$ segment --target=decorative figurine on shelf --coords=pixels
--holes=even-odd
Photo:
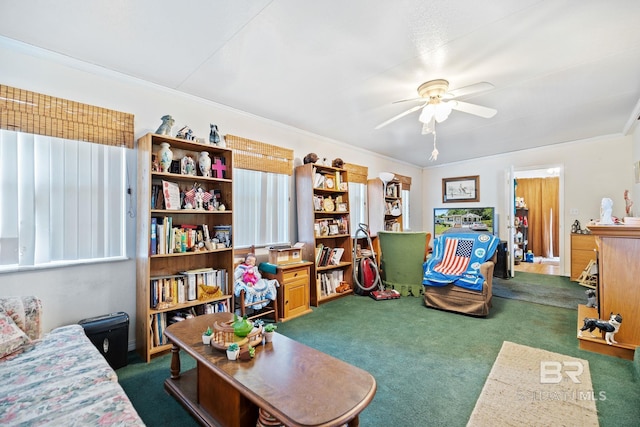
[[[217,125],[213,124],[210,124],[210,128],[209,141],[212,144],[216,145],[220,145],[221,141]]]
[[[596,290],[594,289],[587,289],[585,292],[587,296],[587,302],[586,307],[590,307],[597,308]]]
[[[601,202],[600,217],[600,225],[609,225],[614,223],[612,216],[612,209],[613,203],[612,199],[608,198],[603,198]]]
[[[341,158],[337,158],[332,161],[332,167],[338,168],[342,169],[344,166],[344,162]]]
[[[195,163],[194,159],[190,156],[184,156],[181,160],[181,174],[184,175],[188,175],[195,176],[196,174],[196,170]]]
[[[580,234],[582,230],[581,229],[581,225],[579,221],[580,220],[575,220],[571,228],[571,232]]]
[[[165,135],[170,136],[171,134],[171,128],[175,122],[171,115],[166,115],[161,118],[162,122],[160,126],[156,131],[155,133],[159,135]]]
[[[633,207],[633,202],[629,197],[629,190],[625,190],[624,192],[625,208],[626,215],[627,217],[631,217],[633,216],[632,205]]]
[[[318,157],[316,153],[309,153],[304,157],[303,162],[305,164],[312,163],[316,163],[318,159]]]
[[[189,126],[185,126],[179,130],[176,136],[176,138],[192,141],[196,139],[196,138],[193,134],[192,130]]]
[[[619,330],[622,321],[622,317],[619,313],[614,315],[612,312],[608,321],[592,318],[584,318],[583,324],[578,333],[578,337],[582,337],[582,331],[589,330],[591,336],[595,338],[593,332],[596,328],[600,330],[600,332],[605,332],[605,340],[609,346],[618,342],[613,339],[615,335]]]

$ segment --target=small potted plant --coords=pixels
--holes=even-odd
[[[274,333],[277,328],[277,326],[273,324],[266,324],[263,329],[265,340],[267,342],[272,342],[273,337]]]
[[[208,345],[210,345],[210,343],[212,336],[213,332],[211,328],[212,327],[208,327],[206,331],[204,332],[202,336],[202,340],[203,344]]]
[[[228,347],[226,351],[227,357],[230,360],[236,360],[240,351],[239,345],[236,343],[231,343]]]

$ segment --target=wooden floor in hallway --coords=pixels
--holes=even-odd
[[[554,260],[545,260],[541,258],[536,257],[533,262],[521,262],[514,266],[514,271],[519,272],[524,272],[541,274],[554,275],[560,275],[560,271],[559,262]]]

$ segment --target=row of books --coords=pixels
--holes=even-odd
[[[170,275],[151,278],[150,285],[150,307],[153,309],[164,309],[169,308],[177,304],[183,304],[189,301],[199,300],[203,292],[200,285],[219,287],[222,294],[226,294],[228,279],[228,275],[226,269],[202,268],[204,269],[188,270],[176,275]]]
[[[197,250],[204,250],[204,242],[211,240],[215,248],[223,248],[232,246],[232,238],[231,225],[219,225],[213,226],[210,234],[209,226],[205,224],[198,225],[188,224],[173,225],[173,218],[169,216],[163,217],[152,217],[150,228],[150,255],[162,254],[181,253]]]
[[[204,304],[186,309],[169,312],[164,312],[151,314],[150,330],[151,340],[153,347],[169,344],[168,338],[163,334],[167,327],[174,323],[200,315],[221,312],[229,312],[229,303],[227,299],[219,302]]]
[[[328,296],[337,293],[336,290],[344,279],[344,271],[341,269],[326,272],[318,273],[317,277],[317,281],[320,285],[321,296]]]
[[[331,248],[320,243],[316,248],[316,265],[320,267],[322,266],[337,265],[341,262],[342,257],[344,253],[344,248],[338,247]]]

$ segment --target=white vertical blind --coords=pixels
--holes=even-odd
[[[402,204],[402,220],[403,224],[402,225],[404,231],[410,230],[410,190],[404,190],[404,188],[401,192]]]
[[[4,269],[78,262],[124,256],[125,157],[124,148],[9,131],[0,129],[0,269]]]
[[[289,228],[290,216],[290,175],[235,168],[234,173],[233,187],[234,201],[233,211],[234,215],[234,227],[233,234],[235,247],[244,247],[254,245],[258,247],[275,245],[290,244]]]
[[[354,237],[361,223],[368,224],[367,215],[367,204],[366,185],[362,183],[348,182],[349,198],[350,228],[350,236]]]

